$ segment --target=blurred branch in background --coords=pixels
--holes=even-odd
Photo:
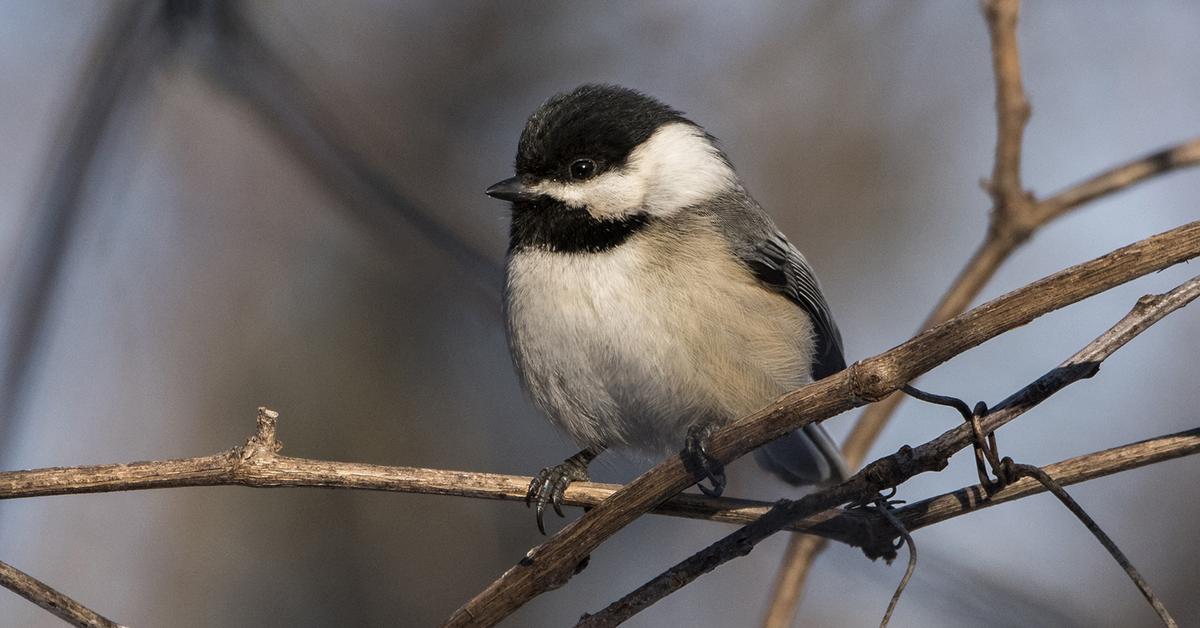
[[[477,288],[496,301],[502,276],[499,263],[473,248],[396,189],[391,182],[356,153],[299,78],[286,67],[243,18],[235,3],[224,0],[187,1],[165,0],[161,2],[128,2],[116,9],[95,44],[60,129],[40,187],[41,193],[13,278],[3,296],[6,326],[0,373],[0,430],[20,415],[20,398],[33,368],[33,349],[39,342],[81,208],[80,199],[111,121],[123,105],[136,101],[153,70],[167,60],[167,54],[186,36],[200,41],[201,65],[219,86],[246,102],[331,191],[343,199],[343,206],[372,232],[386,238],[410,226],[465,265]]]
[[[1094,176],[1040,202],[1022,187],[1020,162],[1023,132],[1031,110],[1023,89],[1017,33],[1020,0],[989,0],[984,7],[991,43],[996,98],[997,136],[992,179],[985,185],[994,202],[986,238],[919,329],[924,330],[945,321],[965,310],[1011,254],[1045,224],[1084,204],[1172,170],[1200,164],[1200,137],[1134,160]],[[825,544],[820,538],[794,535],[789,541],[763,621],[764,628],[785,628],[793,622],[809,568]],[[894,394],[864,410],[845,442],[842,451],[849,467],[854,468],[861,464],[905,396]]]
[[[67,258],[71,239],[82,212],[81,197],[95,166],[107,130],[121,109],[137,99],[156,65],[170,49],[170,37],[160,26],[161,7],[158,3],[128,2],[115,9],[97,38],[59,127],[39,187],[40,198],[33,209],[11,280],[7,284],[0,307],[4,307],[3,352],[0,356],[0,430],[8,431],[21,413],[21,400],[34,368],[34,350],[42,339],[50,310]]]
[[[1200,277],[1196,277],[1163,295],[1143,297],[1125,317],[1059,366],[1003,401],[991,412],[980,418],[986,427],[979,434],[966,425],[950,430],[932,441],[915,448],[908,448],[872,463],[843,483],[796,500],[782,500],[759,520],[727,536],[676,565],[579,624],[591,627],[615,626],[724,563],[747,554],[759,543],[796,520],[842,504],[866,504],[876,501],[878,492],[896,487],[920,472],[943,469],[953,454],[1032,408],[1070,384],[1095,375],[1102,362],[1138,335],[1169,314],[1187,305],[1200,296]],[[890,529],[896,520],[883,516],[889,525],[876,527],[873,544],[864,548],[868,556],[894,558],[896,531]],[[1067,504],[1094,532],[1098,530],[1066,494],[1043,472],[1027,465],[1016,465],[1020,472],[1035,477]],[[1118,550],[1113,554],[1129,572],[1142,591],[1149,589]],[[1162,606],[1152,594],[1146,594],[1157,610]],[[913,548],[901,522],[899,532]],[[1098,531],[1097,535],[1104,543],[1108,538]],[[1115,548],[1110,541],[1104,544],[1111,551]],[[912,562],[902,584],[909,578]]]
[[[226,0],[209,0],[197,6],[194,34],[199,41],[201,66],[217,85],[246,104],[260,119],[323,184],[343,201],[341,205],[373,234],[390,244],[397,235],[414,229],[466,267],[477,288],[498,303],[502,274],[500,262],[469,245],[457,234],[436,219],[432,213],[401,193],[387,176],[369,164],[354,148],[334,117],[322,108],[317,97],[267,44],[244,17],[237,3]]]

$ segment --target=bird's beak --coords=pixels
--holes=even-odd
[[[485,194],[493,198],[514,202],[521,201],[527,201],[535,199],[538,195],[532,191],[521,181],[519,177],[513,177],[499,182],[491,186],[485,190]]]

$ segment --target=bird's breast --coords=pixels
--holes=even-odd
[[[717,236],[702,230],[663,232],[648,228],[620,246],[600,253],[572,254],[533,249],[515,251],[507,261],[506,316],[514,361],[535,403],[559,426],[583,444],[628,445],[647,450],[678,449],[688,425],[701,420],[729,420],[757,409],[784,392],[807,381],[812,347],[812,328],[803,312],[784,298],[762,287]]]

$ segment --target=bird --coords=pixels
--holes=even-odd
[[[560,464],[543,468],[530,483],[525,504],[536,505],[537,528],[545,535],[543,516],[549,505],[561,518],[563,494],[572,481],[589,481],[588,464],[608,448],[620,448],[655,455],[680,454],[704,494],[721,496],[727,483],[723,464],[708,453],[712,432],[759,409],[789,391],[845,369],[842,338],[813,269],[748,192],[717,139],[675,109],[642,92],[616,85],[586,84],[551,97],[529,116],[518,142],[513,175],[485,189],[488,196],[511,203],[511,220],[505,266],[504,315],[508,344],[517,373],[533,404],[582,448]],[[792,485],[819,485],[845,479],[849,473],[836,445],[820,424],[808,424],[754,451],[758,464]]]

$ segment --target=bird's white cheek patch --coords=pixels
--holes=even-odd
[[[631,172],[623,170],[611,170],[587,181],[574,182],[543,181],[533,187],[536,192],[547,195],[560,201],[573,208],[584,208],[594,217],[600,219],[610,219],[623,217],[642,211],[645,195],[645,184]]]
[[[588,181],[543,181],[533,186],[533,190],[556,199],[573,208],[584,208],[594,217],[600,219],[615,219],[637,214],[667,216],[713,197],[737,185],[736,176],[718,149],[699,128],[684,122],[664,125],[631,153],[624,167],[608,171]]]

